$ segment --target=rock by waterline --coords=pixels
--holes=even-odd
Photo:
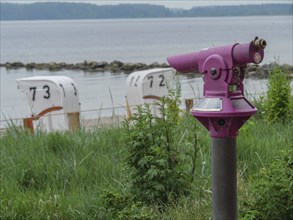
[[[103,72],[120,73],[124,73],[128,74],[134,71],[149,69],[154,68],[165,68],[170,67],[168,64],[155,62],[150,64],[140,63],[141,62],[133,63],[123,62],[115,60],[111,62],[101,61],[86,61],[79,63],[71,63],[59,62],[61,63],[54,62],[44,63],[40,63],[30,62],[32,63],[12,62],[0,63],[0,67],[5,67],[7,70],[24,68],[28,70],[28,71],[35,70],[59,71],[64,70],[74,70],[88,72]],[[274,67],[279,66],[283,69],[288,73],[288,77],[293,78],[293,66],[288,64],[284,64],[280,65],[274,62],[272,63],[261,65],[253,64],[247,65],[245,77],[253,78],[267,78],[270,72]]]

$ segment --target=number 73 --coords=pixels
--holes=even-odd
[[[51,94],[50,93],[50,87],[48,85],[44,85],[43,88],[45,91],[45,96],[44,94],[43,98],[48,99],[49,99]],[[36,99],[36,94],[37,88],[35,85],[34,87],[30,87],[29,89],[32,93],[32,101],[35,101]]]

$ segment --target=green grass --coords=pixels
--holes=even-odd
[[[238,146],[237,145],[238,156],[238,167],[242,172],[244,174],[250,175],[256,172],[261,168],[269,164],[279,155],[280,155],[280,151],[288,149],[293,143],[293,137],[292,133],[293,129],[293,122],[274,124],[269,124],[264,122],[260,120],[255,120],[251,119],[241,130],[237,140]]]
[[[40,133],[34,135],[12,128],[6,136],[1,138],[0,180],[1,184],[0,205],[0,218],[32,218],[36,219],[43,218],[50,216],[54,218],[74,218],[78,219],[91,217],[99,214],[99,201],[100,195],[104,188],[118,188],[121,177],[122,170],[121,159],[121,152],[123,148],[123,143],[121,134],[122,130],[117,128],[106,129],[102,129],[95,131],[83,131],[76,133],[52,133],[47,135]]]
[[[46,134],[42,133],[31,134],[14,127],[10,128],[5,136],[1,137],[0,172],[0,219],[108,219],[108,214],[103,205],[102,196],[104,190],[110,190],[122,193],[126,186],[124,165],[125,134],[122,128],[117,127],[107,127],[89,131],[57,133]],[[240,209],[248,189],[248,184],[254,174],[258,173],[260,169],[267,166],[279,156],[281,151],[291,147],[293,142],[293,123],[270,125],[261,120],[251,119],[241,130],[237,140],[238,172],[238,199]],[[207,131],[199,124],[199,142],[201,146],[198,154],[196,170],[196,177],[190,194],[177,202],[168,206],[164,212],[155,211],[158,218],[167,219],[209,219],[211,215],[211,157],[210,140]]]

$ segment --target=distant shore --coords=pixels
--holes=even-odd
[[[162,5],[146,4],[125,4],[125,2],[119,4],[103,5],[99,5],[86,3],[62,2],[38,2],[27,4],[21,4],[20,1],[17,3],[0,3],[1,9],[0,19],[3,21],[6,20],[56,20],[79,19],[112,19],[151,18],[161,18],[212,17],[243,16],[269,16],[292,15],[292,8],[290,4],[277,3],[265,4],[249,4],[229,5],[218,6],[220,5],[199,6],[195,3],[191,9],[186,9],[180,8],[169,8]]]
[[[132,72],[142,70],[154,68],[166,68],[170,67],[168,64],[155,62],[150,64],[140,63],[126,63],[119,61],[114,61],[110,62],[102,61],[86,61],[79,63],[67,63],[63,62],[59,63],[55,62],[45,63],[33,63],[12,62],[0,63],[0,67],[4,67],[7,70],[14,70],[24,68],[28,71],[39,70],[54,71],[71,70],[76,71],[93,72],[91,73],[100,72],[123,73],[128,74]],[[283,69],[288,73],[288,77],[293,78],[293,66],[288,64],[283,64],[281,65],[273,62],[268,64],[260,65],[252,64],[247,66],[246,71],[245,77],[254,78],[267,78],[270,72],[274,67],[279,66]]]

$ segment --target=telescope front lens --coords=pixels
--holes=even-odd
[[[260,44],[260,45],[262,48],[263,50],[265,48],[267,44],[265,40],[261,39]]]
[[[258,50],[260,49],[264,49],[265,48],[267,44],[265,40],[263,39],[259,39],[257,36],[252,42],[254,47]]]

